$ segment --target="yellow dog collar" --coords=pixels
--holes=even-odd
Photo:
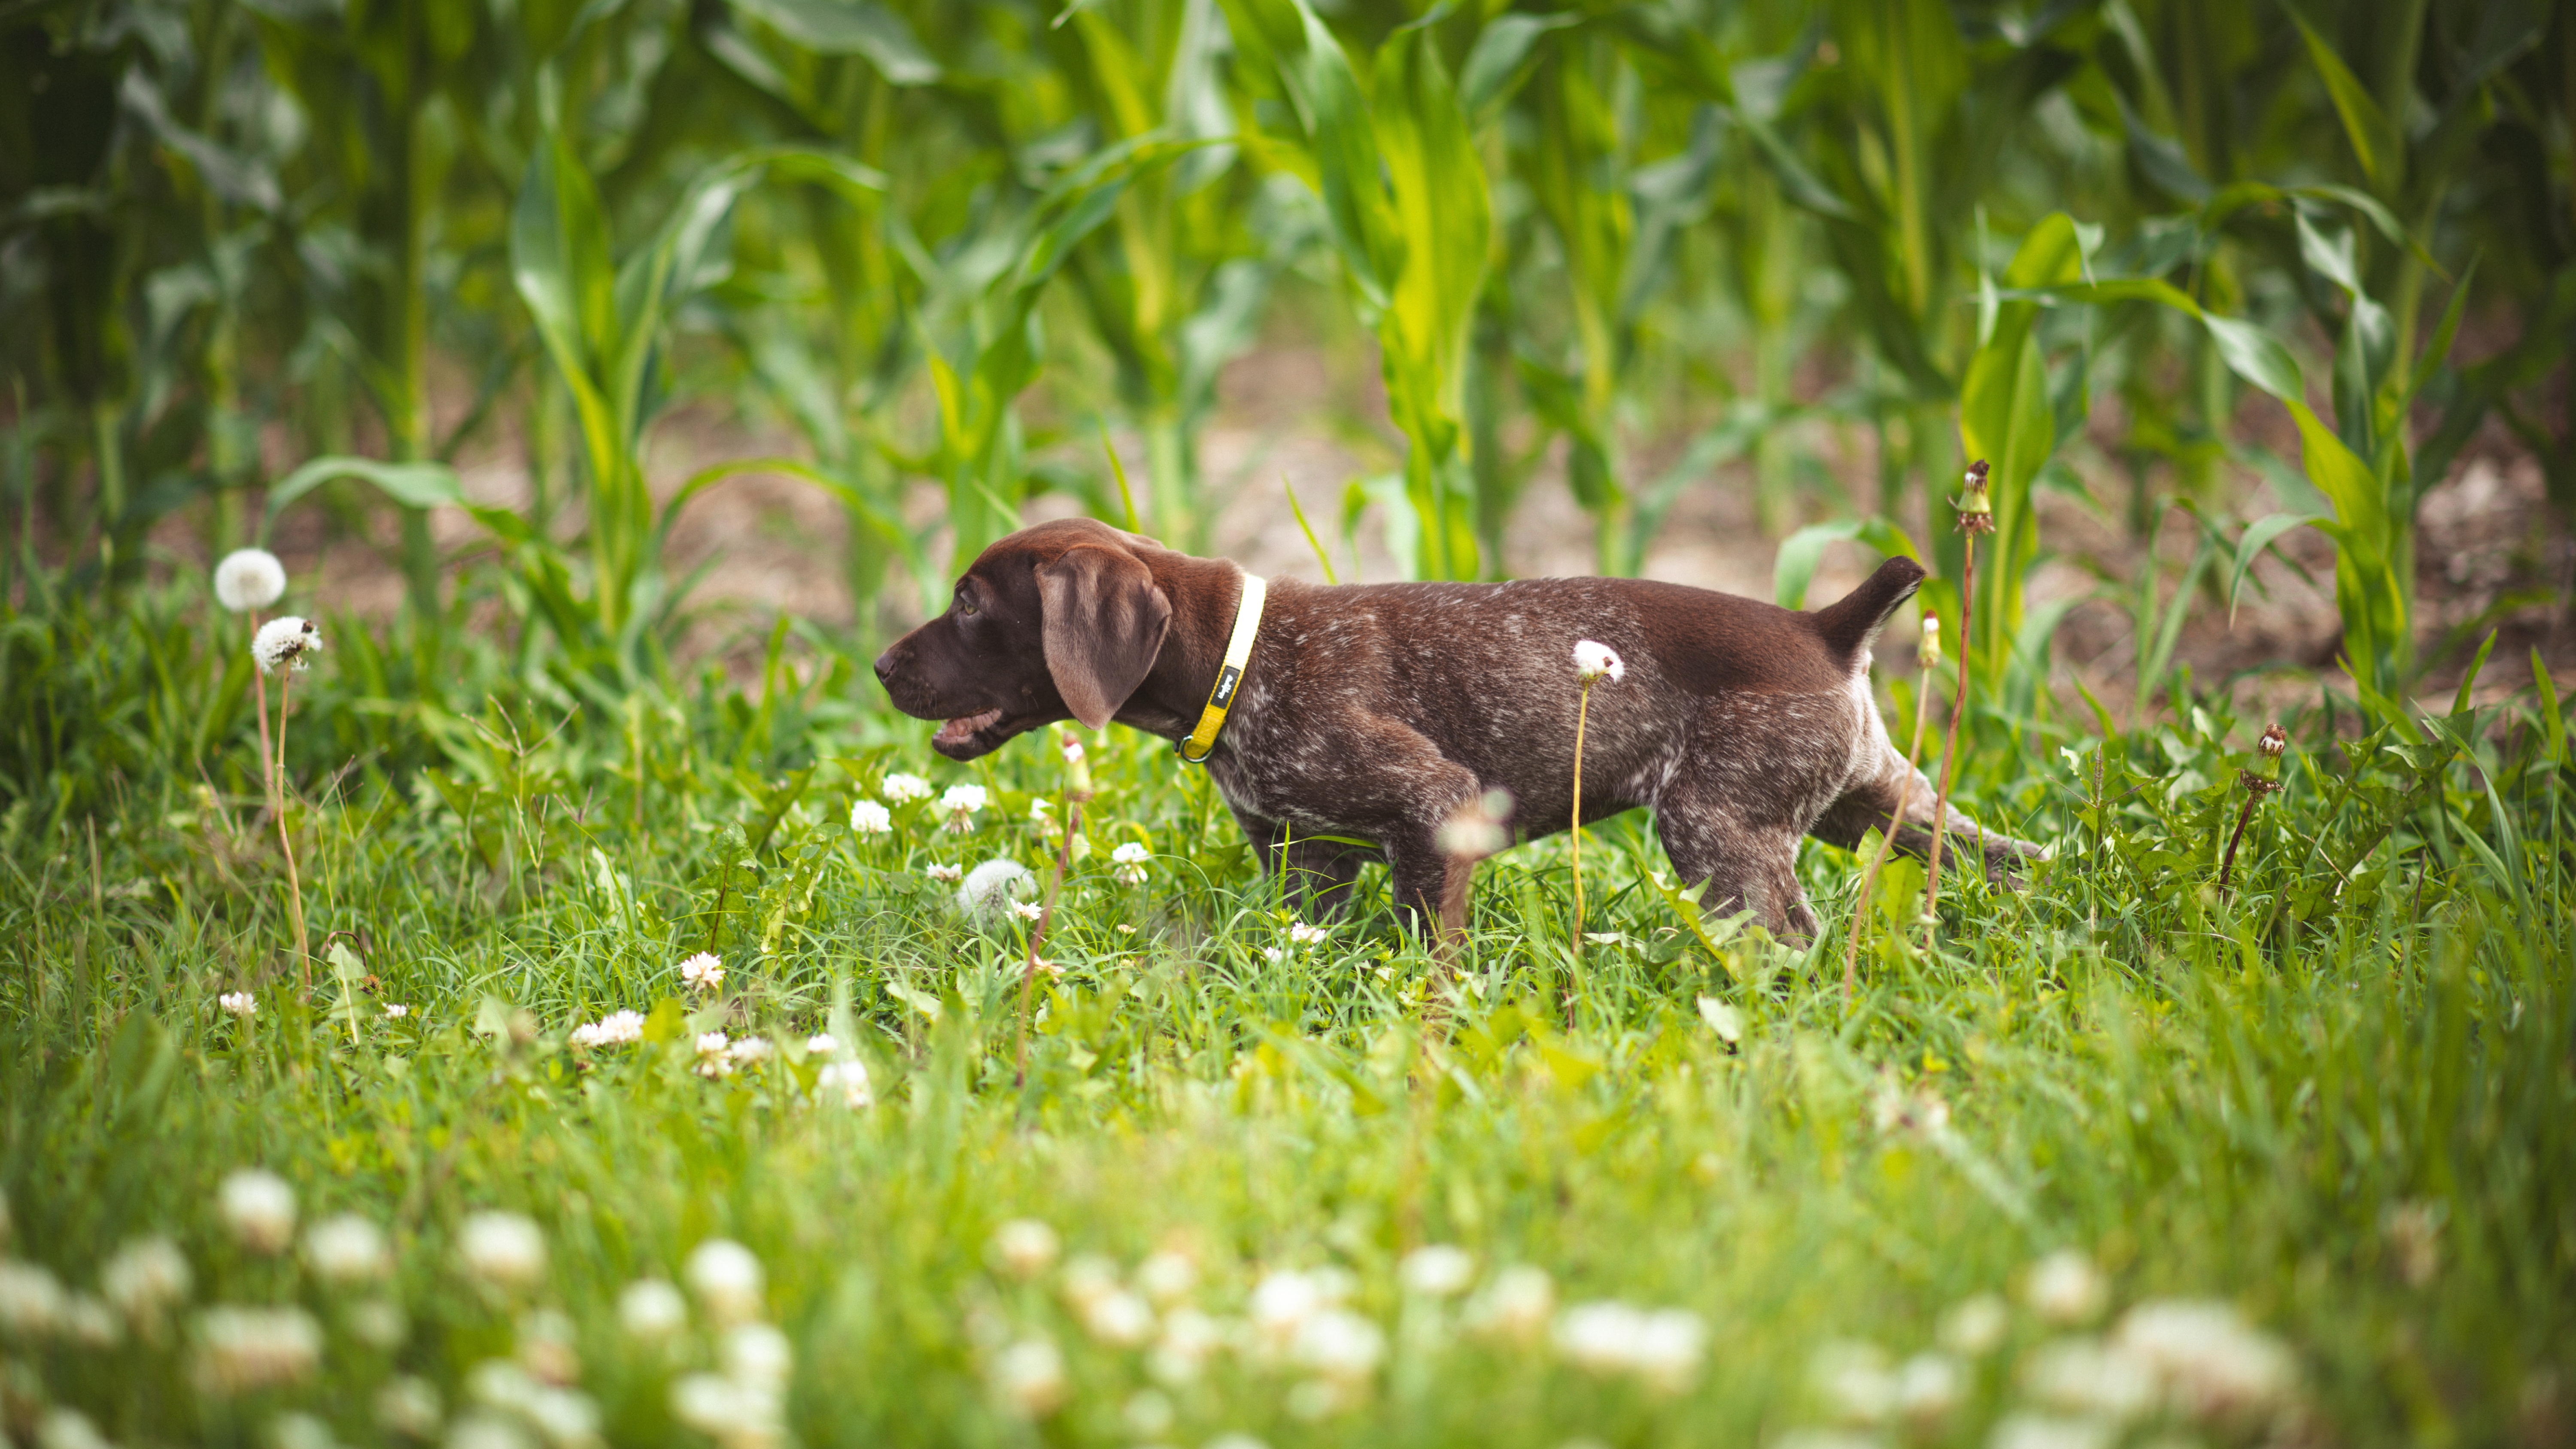
[[[1266,583],[1261,577],[1241,574],[1241,591],[1235,621],[1220,671],[1201,716],[1192,732],[1175,747],[1182,759],[1190,763],[1205,763],[1233,704],[1255,642],[1266,596]]]

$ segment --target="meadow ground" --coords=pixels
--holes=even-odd
[[[1568,841],[1521,846],[1482,867],[1471,941],[1451,968],[1409,943],[1378,896],[1320,937],[1292,925],[1203,776],[1121,728],[1089,740],[1100,783],[1031,994],[1009,885],[981,917],[961,906],[956,870],[1008,859],[1044,883],[1067,806],[1055,752],[1024,740],[970,769],[937,760],[920,725],[875,712],[845,660],[728,684],[586,708],[519,687],[469,719],[425,700],[482,697],[506,664],[485,651],[350,628],[294,684],[287,816],[312,952],[309,987],[294,953],[286,859],[242,737],[250,673],[236,623],[177,591],[106,621],[56,599],[59,652],[18,654],[29,722],[62,726],[54,795],[9,810],[0,908],[0,1172],[10,1223],[0,1278],[0,1420],[11,1442],[468,1445],[994,1443],[1990,1444],[2002,1449],[2104,1449],[2116,1443],[2565,1443],[2576,1420],[2576,1090],[2568,742],[2554,696],[2358,729],[2350,704],[2285,720],[2294,742],[2218,890],[2260,727],[2211,696],[2129,734],[1972,720],[1961,789],[1979,812],[2055,849],[2020,893],[1948,880],[1926,951],[1918,866],[1882,876],[1844,993],[1856,857],[1811,843],[1802,867],[1828,929],[1809,950],[1693,918],[1638,816],[1596,829],[1581,856],[1589,911],[1574,955]]]

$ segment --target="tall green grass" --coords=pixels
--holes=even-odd
[[[2047,1401],[2041,1353],[2083,1331],[2032,1306],[2034,1261],[2072,1248],[2105,1279],[2104,1324],[2143,1301],[2218,1298],[2288,1349],[2299,1385],[2283,1416],[2197,1424],[2213,1439],[2518,1442],[2553,1432],[2570,1363],[2571,820],[2564,704],[2548,695],[2353,728],[2349,700],[2292,715],[2283,790],[2255,810],[2226,896],[2213,883],[2258,725],[2212,693],[2141,729],[2072,737],[2044,763],[1972,719],[1962,788],[1981,816],[2053,846],[2022,892],[1956,884],[1927,954],[1901,882],[1881,882],[1849,1005],[1838,982],[1858,857],[1811,845],[1800,868],[1827,929],[1805,949],[1681,917],[1643,821],[1611,821],[1586,856],[1591,944],[1572,957],[1564,841],[1525,846],[1483,867],[1467,946],[1446,964],[1401,934],[1380,879],[1323,943],[1299,944],[1204,777],[1123,731],[1094,742],[1102,791],[1048,948],[1027,1082],[1014,1085],[1020,928],[968,919],[926,867],[1054,857],[1029,804],[1062,788],[1049,753],[1019,746],[968,769],[934,761],[917,724],[853,706],[842,662],[775,659],[754,691],[710,676],[647,717],[551,706],[490,656],[449,678],[370,680],[387,650],[340,622],[288,736],[318,987],[298,999],[271,837],[259,828],[230,640],[188,597],[106,619],[75,600],[7,623],[11,695],[99,728],[12,734],[13,805],[0,822],[0,1177],[12,1223],[4,1252],[85,1293],[121,1242],[168,1232],[195,1270],[189,1306],[98,1347],[71,1330],[13,1329],[7,1431],[26,1438],[66,1405],[113,1439],[265,1443],[312,1414],[339,1443],[392,1442],[375,1404],[397,1375],[433,1386],[444,1432],[538,1433],[488,1361],[538,1355],[560,1310],[608,1441],[690,1443],[671,1386],[719,1359],[705,1305],[668,1348],[621,1328],[617,1295],[636,1276],[676,1277],[702,1239],[739,1239],[767,1265],[765,1312],[794,1345],[784,1421],[798,1442],[1265,1442],[1759,1443],[1855,1420],[1852,1393],[1810,1371],[1866,1341],[1896,1358],[1936,1349],[1955,1306],[1989,1292],[2011,1301],[2000,1346],[1961,1357],[1957,1398],[1904,1434],[1974,1444]],[[1157,1248],[1192,1258],[1203,1311],[1238,1320],[1272,1271],[1342,1268],[1385,1356],[1342,1380],[1232,1347],[1180,1379],[1083,1323],[1081,1274],[1015,1278],[990,1244],[1007,1219],[1032,1217],[1129,1276]],[[1551,1340],[1470,1325],[1510,1266],[1550,1274],[1559,1308],[1608,1299],[1699,1314],[1707,1339],[1681,1385],[1588,1370]],[[247,1164],[283,1175],[310,1221],[352,1210],[389,1227],[399,1267],[384,1288],[345,1289],[236,1245],[213,1206],[218,1180]],[[326,1344],[311,1378],[230,1398],[193,1386],[197,1305],[302,1304]],[[478,1287],[457,1256],[466,1213],[523,1211],[544,1229],[550,1266],[531,1288]],[[992,1387],[1001,1348],[1036,1334],[1066,1358],[1064,1406],[1031,1423]],[[961,834],[936,800],[894,804],[888,834],[860,835],[847,815],[901,770],[992,792]],[[1440,1242],[1473,1255],[1475,1290],[1461,1303],[1403,1288],[1402,1256]],[[781,1042],[770,1062],[703,1078],[697,1032]],[[620,1008],[648,1015],[637,1045],[576,1048],[571,1029]],[[852,1110],[818,1076],[827,1055],[864,1063],[875,1105]],[[675,967],[702,948],[725,960],[721,992],[690,992]],[[370,1344],[359,1303],[399,1302],[399,1342]],[[1151,849],[1141,886],[1115,880],[1110,847]],[[2105,1436],[2145,1438],[2168,1420],[2152,1412]]]

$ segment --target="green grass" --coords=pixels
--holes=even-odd
[[[1566,842],[1529,845],[1482,868],[1471,944],[1451,972],[1404,940],[1378,894],[1324,944],[1297,949],[1205,776],[1123,729],[1095,748],[1103,788],[1047,954],[1026,1084],[1015,1084],[1018,928],[975,929],[922,869],[1007,855],[1044,870],[1028,798],[1061,788],[1051,755],[1023,742],[970,770],[943,763],[826,657],[746,695],[716,681],[623,714],[552,707],[493,658],[422,671],[466,699],[501,690],[483,725],[363,689],[371,646],[345,622],[298,699],[296,833],[317,960],[311,998],[300,994],[243,717],[191,607],[160,597],[114,623],[19,616],[9,661],[12,790],[0,900],[0,1175],[12,1223],[5,1250],[85,1293],[121,1242],[169,1233],[195,1270],[190,1309],[105,1347],[28,1330],[6,1339],[0,1420],[12,1442],[72,1443],[44,1406],[74,1405],[114,1442],[305,1443],[316,1415],[340,1443],[399,1442],[373,1406],[395,1374],[434,1386],[455,1443],[542,1442],[486,1363],[565,1314],[607,1443],[705,1443],[673,1418],[672,1381],[718,1361],[707,1312],[666,1349],[620,1329],[618,1293],[721,1235],[766,1264],[766,1312],[795,1346],[784,1421],[795,1443],[1197,1444],[1245,1431],[1269,1443],[1764,1444],[1850,1416],[1809,1372],[1820,1351],[1858,1339],[1899,1360],[1933,1347],[1945,1313],[1984,1293],[2014,1304],[2002,1346],[1972,1360],[1956,1406],[1880,1438],[1980,1445],[2038,1402],[2030,1355],[2063,1334],[2024,1302],[2032,1263],[2073,1248],[2106,1277],[2105,1326],[2149,1299],[2224,1299],[2295,1357],[2294,1407],[2194,1425],[2149,1412],[2119,1432],[2188,1428],[2206,1442],[2548,1442],[2571,1422],[2576,1153],[2567,746],[2530,700],[2329,741],[2322,718],[2295,718],[2285,789],[2256,812],[2228,900],[2210,886],[2256,731],[2210,695],[2153,729],[2104,741],[1979,718],[1964,777],[1975,808],[2058,851],[2021,894],[1945,882],[1939,949],[1925,956],[1874,921],[1848,1007],[1839,980],[1855,858],[1811,845],[1803,868],[1829,930],[1808,952],[1737,933],[1705,948],[1645,877],[1664,863],[1636,816],[1600,828],[1583,856],[1591,931],[1565,1020]],[[1084,1329],[1059,1268],[1023,1283],[990,1248],[1014,1217],[1128,1273],[1159,1248],[1195,1259],[1198,1308],[1231,1321],[1271,1270],[1344,1268],[1385,1358],[1339,1389],[1246,1340],[1180,1383]],[[405,1334],[390,1351],[362,1340],[350,1291],[236,1246],[215,1209],[219,1182],[252,1164],[293,1185],[305,1223],[353,1210],[392,1230]],[[1699,1314],[1706,1345],[1686,1386],[1588,1372],[1557,1347],[1472,1324],[1495,1272],[1541,1267],[1561,1308],[1606,1298]],[[191,1383],[190,1315],[210,1303],[305,1305],[326,1330],[320,1370],[296,1384],[225,1399]],[[844,1108],[799,1049],[717,1080],[696,1074],[695,1031],[831,1033],[867,1066],[876,1104]],[[467,1212],[523,1211],[550,1244],[542,1284],[517,1294],[477,1288],[455,1256]],[[915,803],[876,841],[846,827],[851,800],[897,769],[994,792],[964,836]],[[1062,1349],[1070,1391],[1051,1417],[1013,1415],[989,1386],[1005,1345],[1040,1334]],[[1433,1242],[1472,1253],[1478,1282],[1460,1301],[1406,1294],[1396,1264]],[[621,1007],[650,1014],[645,1043],[576,1051],[570,1028]],[[716,997],[686,993],[676,963],[712,945],[730,972]],[[1156,852],[1145,885],[1113,883],[1108,848],[1135,839]],[[216,1006],[241,988],[260,1000],[249,1024]],[[1740,1014],[1730,1045],[1702,1000]]]

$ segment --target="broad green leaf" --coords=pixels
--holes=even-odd
[[[2202,321],[2227,366],[2238,376],[2287,403],[2303,404],[2304,386],[2297,363],[2281,340],[2251,322],[2202,312]]]
[[[1539,40],[1549,32],[1578,23],[1581,16],[1566,13],[1542,15],[1514,12],[1497,17],[1480,30],[1458,80],[1460,106],[1473,124],[1480,124],[1527,78]]]
[[[348,476],[368,481],[393,500],[409,508],[422,509],[438,506],[462,506],[465,502],[454,470],[441,462],[389,463],[358,457],[328,456],[308,461],[268,490],[262,531],[263,535],[287,506],[324,483]]]
[[[2228,590],[2230,621],[2232,625],[2242,584],[2256,559],[2282,534],[2317,521],[2319,515],[2299,513],[2275,513],[2258,520],[2247,527],[2236,547]]]
[[[868,0],[731,0],[735,12],[761,20],[798,45],[819,54],[853,54],[865,56],[890,83],[899,86],[928,85],[941,79],[942,68],[924,51],[908,23],[898,13]]]
[[[1775,558],[1774,601],[1782,608],[1795,609],[1806,608],[1806,596],[1825,547],[1835,541],[1856,540],[1884,554],[1920,558],[1921,554],[1908,535],[1883,517],[1872,517],[1817,524],[1802,528],[1782,543]]]
[[[2563,770],[2569,763],[2566,720],[2561,712],[2554,682],[2537,647],[2533,647],[2531,655],[2534,682],[2539,698],[2542,729],[2548,741],[2550,757],[2558,761]]]
[[[2304,40],[2309,56],[2325,85],[2355,153],[2372,185],[2385,190],[2396,185],[2402,176],[2403,140],[2382,108],[2332,48],[2294,7],[2289,11]]]

